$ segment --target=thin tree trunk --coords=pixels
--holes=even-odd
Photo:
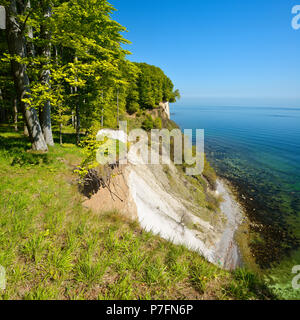
[[[76,128],[77,144],[81,143],[80,142],[80,124],[81,126],[80,121],[80,110],[78,102],[77,101],[76,108]],[[77,91],[77,88],[76,89]]]
[[[102,107],[101,120],[101,126],[103,129],[104,119],[104,108],[103,93],[103,89],[101,95],[102,100],[101,103],[102,103]]]
[[[43,133],[45,141],[46,141],[47,145],[52,146],[54,146],[54,142],[53,138],[51,122],[51,106],[50,101],[47,101],[44,106],[42,114],[43,119],[42,124]]]
[[[46,151],[48,150],[47,145],[43,136],[40,124],[38,119],[36,110],[23,102],[23,99],[30,96],[29,85],[29,79],[27,74],[25,65],[15,60],[13,60],[11,64],[15,84],[18,97],[27,127],[28,127],[29,135],[32,145],[32,150]],[[25,39],[18,20],[17,19],[17,9],[16,0],[11,0],[10,5],[6,8],[7,22],[7,37],[9,50],[10,54],[25,58]]]
[[[77,145],[79,145],[80,141],[80,125],[81,127],[80,118],[80,111],[79,102],[77,98],[76,101],[75,115],[76,131],[76,135]],[[78,88],[75,85],[74,90],[75,96],[76,96]]]
[[[72,109],[71,115],[71,119],[73,128],[76,129],[76,118],[75,120],[76,116],[75,117],[74,112]],[[73,95],[73,87],[70,87],[70,91],[72,97]]]
[[[52,146],[54,145],[51,123],[51,105],[50,101],[46,101],[43,107],[42,114],[42,129],[45,141],[46,141],[47,145]],[[50,37],[50,33],[46,30],[44,26],[41,26],[41,38],[47,41],[46,42],[43,52],[44,57],[47,59],[47,64],[49,64],[51,56]],[[51,70],[47,69],[42,71],[42,81],[50,90],[50,71]],[[45,19],[48,19],[51,15],[51,9],[52,8],[48,7],[45,9],[45,13],[44,15]]]
[[[34,58],[36,54],[33,42],[31,41],[30,43],[26,42],[25,45],[26,51],[25,49],[25,54],[29,56],[30,57]],[[24,125],[24,135],[27,137],[29,137],[29,133],[27,125],[25,119],[24,115],[23,117]],[[32,39],[33,41],[33,29],[30,25],[29,27],[27,27],[28,38]],[[42,111],[40,107],[39,108],[38,113],[38,117],[40,124],[42,119],[41,114]],[[31,8],[31,4],[30,0],[28,0],[27,4],[26,9],[30,9]]]
[[[7,120],[7,114],[6,110],[7,111],[5,107],[5,104],[2,91],[0,88],[0,122],[5,122],[3,123],[7,122],[8,118]]]
[[[76,128],[75,119],[74,112],[72,109],[71,118],[73,128]]]
[[[119,89],[117,89],[117,127],[119,127]]]
[[[76,129],[77,145],[79,145],[80,141],[80,125],[81,127],[80,118],[80,111],[79,100],[77,96],[77,91],[78,89],[76,85],[74,88],[74,93],[76,98],[76,111],[75,109],[76,115]],[[78,60],[77,56],[75,56],[75,62],[79,61]]]
[[[30,41],[26,43],[27,54],[32,57],[34,58],[35,56],[35,50],[33,42],[33,29],[30,25],[27,29],[28,34],[28,38],[32,39],[32,41]],[[28,0],[26,8],[30,10],[31,6],[31,4],[30,0]]]
[[[29,134],[27,126],[25,122],[24,123],[24,135],[28,137],[29,137]]]
[[[61,146],[63,142],[62,141],[62,124],[60,121],[60,133],[59,131],[60,135],[60,144]]]
[[[18,116],[17,103],[17,99],[15,96],[13,100],[14,116],[14,129],[17,133],[18,129]]]
[[[0,89],[0,122],[4,121],[3,116],[3,111],[4,109],[3,106],[4,108],[3,99],[4,101],[1,88]]]

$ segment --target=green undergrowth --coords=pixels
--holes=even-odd
[[[76,176],[73,171],[82,159],[81,149],[70,143],[50,148],[48,154],[35,154],[28,151],[30,143],[20,134],[0,129],[0,265],[6,269],[6,289],[0,292],[0,299],[32,299],[36,300],[55,299],[262,299],[271,297],[261,281],[252,273],[242,269],[232,273],[223,270],[209,263],[198,254],[182,246],[177,246],[141,229],[137,222],[130,221],[116,212],[93,213],[82,206],[83,199],[78,190]],[[71,141],[72,137],[66,136],[64,141]]]
[[[283,300],[300,300],[300,289],[293,288],[293,284],[299,288],[299,266],[300,252],[296,251],[291,254],[291,256],[283,260],[280,264],[276,264],[266,271],[265,281],[274,294]],[[295,269],[293,273],[294,267]]]

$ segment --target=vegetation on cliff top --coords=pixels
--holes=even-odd
[[[33,149],[47,151],[47,145],[53,146],[52,126],[57,124],[60,128],[73,125],[76,129],[78,145],[81,131],[88,131],[96,124],[100,127],[116,127],[126,112],[133,114],[140,110],[153,109],[162,101],[175,102],[179,95],[172,82],[160,68],[143,63],[133,63],[125,58],[130,52],[123,49],[122,45],[129,42],[121,34],[127,30],[111,18],[115,8],[105,0],[98,1],[90,0],[67,0],[19,1],[11,0],[4,3],[7,14],[7,30],[0,30],[0,67],[2,71],[0,79],[0,122],[14,121],[17,128],[18,116],[23,118]]]

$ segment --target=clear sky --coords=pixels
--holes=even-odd
[[[197,103],[205,105],[294,106],[300,107],[300,29],[296,31],[291,27],[292,9],[294,5],[300,4],[300,0],[155,0],[109,0],[119,10],[112,16],[129,30],[124,36],[132,42],[131,46],[126,46],[133,54],[128,58],[133,61],[145,62],[159,66],[173,81],[175,85],[181,92],[183,98],[182,103]]]

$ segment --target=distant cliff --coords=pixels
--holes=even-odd
[[[159,105],[159,106],[163,112],[167,117],[169,120],[170,118],[170,107],[169,102],[161,102]]]

